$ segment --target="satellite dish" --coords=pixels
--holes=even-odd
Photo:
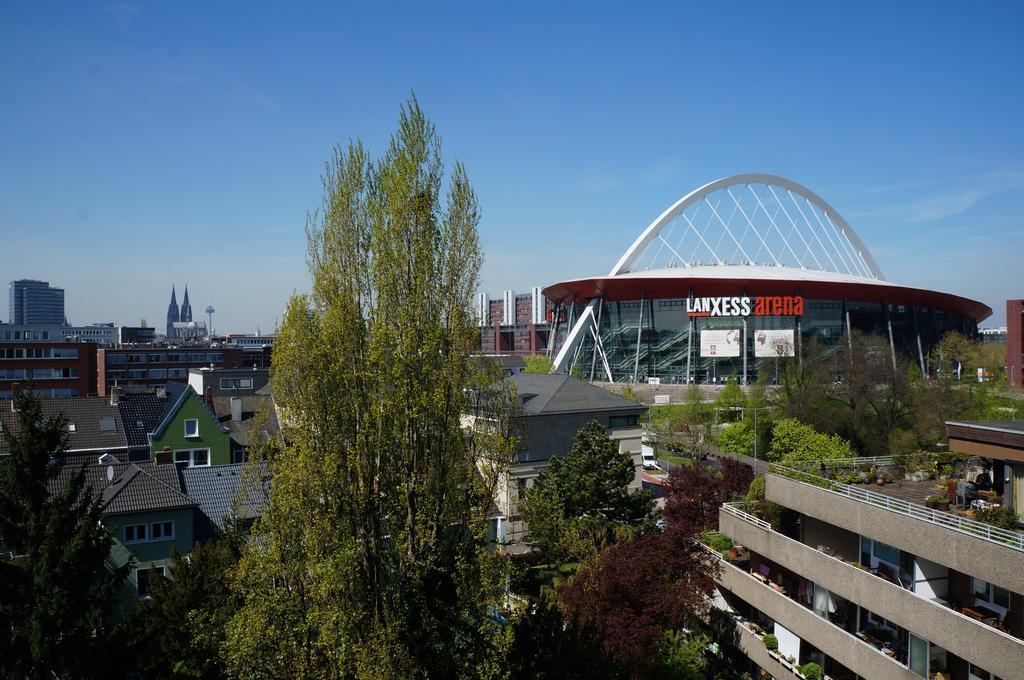
[[[115,471],[113,466],[108,466],[107,469],[107,475],[108,482],[112,482],[113,480],[115,475]]]

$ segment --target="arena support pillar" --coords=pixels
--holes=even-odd
[[[634,369],[632,377],[633,384],[637,383],[640,350],[641,346],[643,321],[644,321],[644,308],[645,298],[643,293],[641,293],[640,306],[640,312],[638,324],[637,341],[636,340],[637,345],[635,355]]]
[[[571,368],[571,361],[577,349],[589,330],[594,321],[595,310],[600,299],[596,298],[590,301],[575,321],[568,324],[569,330],[565,341],[554,359],[552,373],[567,373]],[[574,318],[571,312],[570,319]],[[573,313],[575,308],[573,303]]]

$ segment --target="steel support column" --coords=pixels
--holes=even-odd
[[[592,358],[590,374],[590,381],[593,383],[598,349],[598,336],[600,332],[600,325],[603,306],[603,298],[599,300],[596,318],[593,328],[594,339],[594,346],[592,354]]]
[[[637,378],[639,362],[639,357],[641,344],[644,315],[644,307],[645,297],[642,292],[640,302],[640,311],[637,336],[637,345],[635,355],[634,369],[632,379],[633,384],[637,383]]]
[[[890,306],[888,302],[884,303],[886,312],[886,318],[891,355],[893,369],[895,372],[897,365],[894,344],[894,340],[892,326]]]

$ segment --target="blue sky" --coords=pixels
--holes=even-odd
[[[987,324],[1002,323],[1005,298],[1024,296],[1019,267],[1024,246],[1023,3],[674,3],[658,4],[443,3],[111,3],[7,3],[0,11],[0,280],[41,277],[66,288],[69,321],[163,322],[171,284],[188,284],[196,313],[212,298],[218,331],[271,330],[291,292],[306,288],[303,227],[306,213],[320,203],[320,172],[333,144],[358,136],[379,152],[396,122],[400,103],[414,90],[444,139],[445,157],[465,162],[482,203],[483,289],[492,294],[607,271],[643,227],[680,196],[711,179],[744,172],[770,172],[802,182],[828,200],[860,234],[890,280],[982,299],[996,312]]]

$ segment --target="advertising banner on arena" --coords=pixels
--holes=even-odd
[[[793,329],[777,330],[758,330],[754,332],[754,356],[760,358],[783,357],[795,357],[794,334]]]
[[[742,333],[741,329],[730,329],[728,330],[704,330],[700,332],[700,357],[740,357]]]

